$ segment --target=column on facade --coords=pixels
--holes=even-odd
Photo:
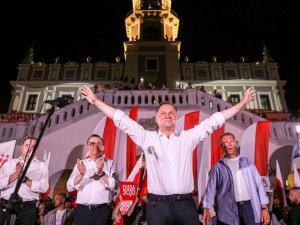
[[[271,91],[274,101],[275,111],[282,111],[282,110],[279,93],[278,89],[275,89],[273,86],[272,89],[272,93]]]

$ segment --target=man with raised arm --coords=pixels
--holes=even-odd
[[[81,91],[84,97],[89,103],[93,104],[100,110],[110,118],[113,119],[116,126],[130,136],[133,141],[143,149],[146,158],[148,175],[148,202],[146,208],[146,219],[148,225],[154,225],[177,224],[183,224],[196,225],[200,224],[196,206],[191,193],[194,188],[194,182],[192,170],[192,157],[193,151],[197,145],[212,133],[216,129],[220,128],[224,122],[232,117],[248,103],[254,99],[255,95],[255,91],[250,88],[246,91],[241,101],[237,104],[226,110],[214,114],[191,129],[180,132],[176,131],[177,113],[175,106],[172,103],[164,102],[159,105],[156,111],[155,119],[159,127],[159,131],[148,131],[136,122],[132,120],[122,111],[109,106],[98,98],[89,87],[84,86]]]

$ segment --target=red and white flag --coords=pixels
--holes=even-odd
[[[132,142],[132,141],[128,135],[116,128],[113,121],[105,116],[105,117],[101,119],[94,130],[94,133],[99,135],[103,137],[105,149],[105,157],[114,160],[117,164],[119,175],[119,179],[122,181],[126,181],[136,162],[136,144]],[[138,114],[138,106],[134,106],[129,113],[129,117],[137,122]]]
[[[188,130],[192,128],[196,125],[199,124],[200,118],[200,111],[195,111],[186,114],[180,118],[179,119],[177,122],[176,130],[179,132],[183,130]],[[197,171],[197,154],[196,147],[193,153],[193,163],[192,167],[194,178],[196,177]]]
[[[220,146],[221,141],[220,140],[221,135],[224,133],[225,127],[225,123],[222,127],[216,130],[209,136],[204,140],[203,144],[198,145],[198,152],[197,156],[198,164],[197,166],[198,170],[198,190],[199,202],[200,202],[202,197],[204,194],[207,185],[209,174],[209,172],[216,162],[222,157],[223,153],[223,152]]]
[[[294,166],[294,187],[300,187],[300,179],[299,174],[295,163]]]
[[[99,121],[93,133],[98,135],[102,137],[104,142],[105,150],[104,149],[105,157],[106,157],[110,159],[114,159],[115,146],[115,142],[117,134],[117,130],[112,120],[106,116]],[[88,156],[89,155],[85,156],[88,157]]]
[[[282,209],[287,206],[285,191],[284,184],[282,177],[281,172],[278,161],[276,159],[276,189],[278,193],[278,195],[280,202],[280,206]]]
[[[240,146],[240,155],[248,158],[253,161],[258,171],[261,176],[267,176],[268,165],[269,139],[270,133],[271,121],[260,121],[253,124],[246,129],[242,136]]]
[[[7,159],[11,159],[13,156],[16,143],[16,140],[12,140],[14,141],[11,141],[0,143],[0,168],[9,160]]]
[[[200,201],[202,195],[203,195],[207,184],[208,178],[208,173],[213,165],[219,160],[222,154],[222,149],[220,149],[220,137],[224,132],[224,126],[214,131],[209,137],[208,136],[204,141],[200,143],[194,151],[193,156],[193,163],[192,168],[195,181],[197,181],[196,185],[198,189],[198,195]],[[177,126],[177,131],[192,129],[195,125],[199,124],[200,120],[200,111],[195,111],[186,114],[178,119]]]

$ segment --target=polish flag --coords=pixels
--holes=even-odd
[[[207,184],[209,176],[209,172],[216,162],[222,158],[223,152],[222,148],[220,146],[221,143],[220,138],[223,133],[224,133],[225,127],[225,123],[223,126],[213,132],[210,136],[205,139],[203,143],[198,144],[198,149],[197,158],[198,162],[197,166],[198,170],[198,175],[197,179],[198,191],[199,202],[200,202],[202,197],[204,194]]]
[[[105,117],[101,119],[94,130],[94,133],[99,135],[103,137],[105,149],[105,157],[114,160],[117,164],[119,175],[119,179],[125,181],[134,167],[136,163],[136,144],[131,140],[129,136],[120,130],[116,128],[116,127],[113,121],[105,116]],[[138,114],[138,106],[134,106],[129,113],[129,117],[137,122]]]
[[[278,161],[276,159],[276,187],[278,194],[280,202],[280,206],[282,209],[287,206],[285,191],[284,185],[282,177],[281,172]]]
[[[300,179],[299,174],[295,163],[294,166],[294,187],[300,187]]]
[[[177,122],[177,126],[176,127],[177,131],[186,130],[188,130],[192,128],[196,125],[199,124],[200,118],[200,111],[195,111],[186,114],[180,118],[179,119]],[[193,163],[192,168],[194,177],[196,177],[197,169],[197,154],[196,147],[193,153]]]
[[[196,182],[195,185],[196,191],[198,188],[198,196],[202,196],[204,193],[208,179],[208,173],[213,165],[221,158],[222,154],[222,150],[220,147],[220,137],[224,132],[224,124],[222,127],[216,130],[208,137],[204,141],[200,143],[194,151],[193,156],[193,165],[192,165],[194,177]],[[192,129],[195,125],[199,124],[200,120],[200,111],[195,111],[186,114],[180,118],[177,123],[177,131]]]
[[[0,168],[10,159],[13,157],[15,147],[16,143],[16,140],[12,140],[14,141],[11,141],[0,143]]]
[[[260,121],[253,124],[246,129],[242,136],[240,146],[240,155],[248,158],[253,161],[258,171],[261,176],[267,176],[268,162],[269,139],[270,133],[271,121]]]
[[[106,116],[105,117],[101,119],[94,130],[94,132],[93,133],[98,135],[102,137],[104,142],[105,150],[104,149],[105,157],[112,160],[113,158],[114,160],[115,142],[117,134],[117,130],[112,119],[111,119]],[[89,155],[85,156],[88,157],[88,156]]]

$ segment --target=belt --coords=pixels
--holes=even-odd
[[[36,207],[37,200],[34,200],[30,201],[25,201],[21,203],[23,204],[20,204],[24,207],[31,207],[32,206]]]
[[[78,206],[84,208],[88,208],[90,210],[94,209],[101,208],[108,206],[108,203],[105,203],[101,204],[94,204],[88,205],[78,204]]]
[[[24,207],[34,206],[32,205],[36,206],[37,200],[33,200],[31,201],[25,201],[20,204]],[[0,203],[3,207],[4,206],[8,203],[8,200],[2,198],[0,199]]]
[[[0,201],[0,206],[5,207],[8,201],[8,200],[1,198]]]
[[[2,203],[6,204],[8,201],[8,200],[1,198],[0,199],[0,203]]]
[[[188,200],[192,199],[192,195],[191,193],[185,194],[181,194],[165,195],[161,195],[151,194],[152,193],[148,194],[148,196],[151,200],[151,198],[159,201],[173,201]]]
[[[244,201],[238,201],[237,204],[239,206],[248,205],[246,204],[251,204],[251,200],[248,200]]]

